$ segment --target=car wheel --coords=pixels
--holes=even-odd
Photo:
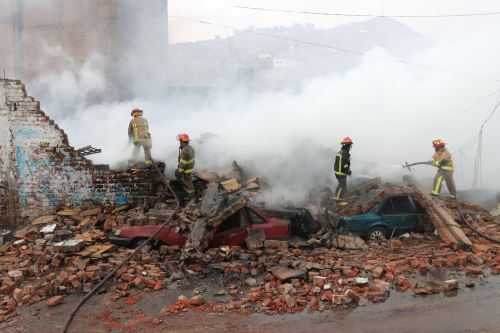
[[[375,227],[371,229],[370,230],[367,234],[367,239],[371,240],[382,239],[386,239],[387,237],[386,230],[382,227]]]

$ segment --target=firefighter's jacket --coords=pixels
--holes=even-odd
[[[189,145],[185,145],[185,146],[179,149],[178,172],[181,173],[190,174],[193,172],[195,161],[195,153],[193,148]]]
[[[147,120],[145,118],[138,116],[139,117],[135,117],[130,121],[129,125],[128,132],[129,137],[132,142],[144,142],[150,139],[148,124]]]
[[[337,176],[346,176],[350,174],[350,155],[349,151],[345,149],[341,149],[337,154],[335,158],[334,171]]]
[[[448,149],[444,148],[435,152],[435,153],[432,157],[432,164],[437,167],[443,170],[449,171],[453,171],[454,170],[454,166],[451,154],[448,150]]]

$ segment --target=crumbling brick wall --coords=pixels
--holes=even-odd
[[[10,80],[1,80],[0,85],[0,165],[3,183],[15,183],[17,216],[27,217],[53,211],[62,206],[83,206],[97,203],[105,205],[119,205],[142,200],[151,194],[151,171],[147,171],[132,173],[124,171],[110,170],[108,166],[95,166],[69,145],[67,136],[40,108],[39,102],[27,96],[24,85],[20,81]],[[7,202],[5,190],[0,195],[0,211],[4,205],[3,202]]]
[[[0,224],[7,224],[8,222],[7,215],[8,217],[8,205],[6,191],[6,185],[5,181],[1,180],[0,183]]]

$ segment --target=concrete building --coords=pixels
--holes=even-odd
[[[97,55],[104,57],[105,73],[112,76],[124,76],[120,71],[120,67],[143,62],[144,53],[140,51],[154,43],[155,47],[164,45],[165,50],[168,43],[168,9],[167,0],[39,0],[0,0],[0,71],[5,70],[7,77],[13,77],[24,80],[29,80],[61,65],[55,53],[71,59],[76,68],[90,56]],[[154,56],[162,57],[160,52]]]

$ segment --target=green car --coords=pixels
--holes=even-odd
[[[350,216],[346,216],[340,219],[338,225],[340,231],[356,234],[366,239],[387,238],[414,231],[421,231],[425,221],[428,220],[427,214],[421,205],[408,194],[399,194],[385,197],[381,202],[376,204],[367,212],[360,215]]]

